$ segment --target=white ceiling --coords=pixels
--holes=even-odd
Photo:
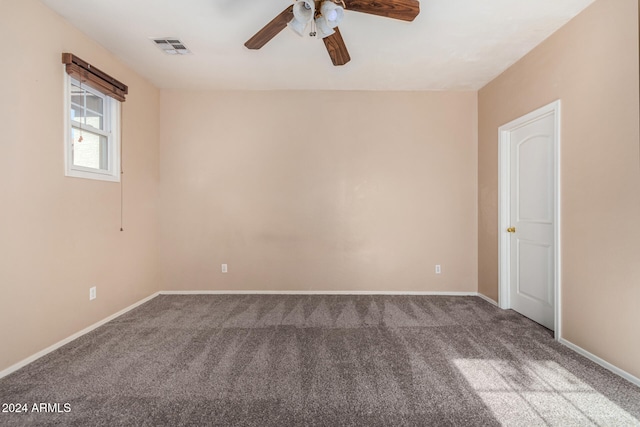
[[[287,27],[259,51],[245,49],[244,42],[292,2],[285,0],[40,0],[160,88],[247,90],[477,90],[489,82],[595,0],[421,0],[421,14],[411,23],[348,11],[340,27],[351,57],[351,63],[334,68],[321,40],[301,38]],[[194,54],[184,56],[165,55],[150,41],[149,37],[178,37]]]

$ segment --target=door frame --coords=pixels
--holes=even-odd
[[[499,154],[498,164],[499,172],[499,215],[498,222],[499,276],[499,308],[506,309],[511,309],[510,298],[510,234],[505,231],[510,225],[510,178],[511,132],[536,120],[553,114],[555,118],[554,129],[553,168],[554,180],[554,269],[554,336],[556,340],[561,340],[561,272],[560,215],[560,144],[561,140],[560,123],[561,103],[559,99],[498,128],[499,142],[498,148]]]

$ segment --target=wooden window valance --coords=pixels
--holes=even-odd
[[[82,83],[95,89],[119,101],[124,102],[126,93],[128,95],[128,87],[124,84],[83,60],[70,53],[62,53],[62,63],[66,65],[66,72],[73,77]]]

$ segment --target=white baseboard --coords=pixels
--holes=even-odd
[[[0,372],[0,379],[8,375],[63,346],[76,339],[88,333],[110,321],[143,304],[156,297],[158,294],[157,292],[145,298],[94,324],[48,347],[31,356],[24,359],[5,369]]]
[[[563,338],[560,338],[558,341],[569,348],[594,362],[617,375],[640,387],[640,379],[608,362],[595,355]]]
[[[477,296],[491,304],[497,307],[499,307],[499,305],[497,302],[490,298],[478,292],[476,295]]]
[[[240,291],[234,290],[201,290],[197,291],[159,291],[159,295],[249,295],[253,294],[260,295],[390,295],[441,296],[477,296],[478,292],[449,292],[427,291],[295,291],[291,290],[275,291],[247,290]]]

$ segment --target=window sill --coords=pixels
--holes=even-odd
[[[120,174],[116,175],[96,173],[74,170],[70,170],[65,172],[65,176],[68,177],[88,179],[103,181],[112,182],[120,182]]]

